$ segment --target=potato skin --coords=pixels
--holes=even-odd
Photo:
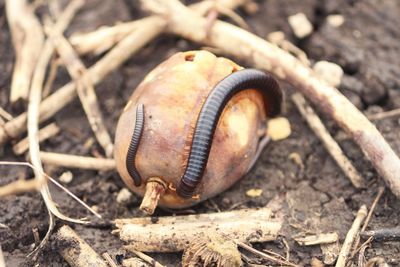
[[[234,71],[242,68],[226,58],[218,57],[206,51],[191,51],[177,53],[150,72],[133,93],[118,122],[115,140],[115,156],[118,171],[124,181],[131,190],[140,195],[144,196],[146,180],[151,177],[159,177],[170,186],[160,198],[160,206],[171,208],[182,208],[190,206],[216,195],[229,187],[244,175],[248,170],[257,150],[259,140],[265,133],[265,113],[263,99],[258,91],[251,89],[243,91],[235,95],[227,104],[219,120],[215,133],[207,166],[201,182],[196,191],[200,198],[184,199],[178,196],[174,190],[177,186],[184,172],[190,150],[190,146],[197,119],[202,105],[209,93],[217,83]],[[140,187],[136,187],[127,171],[125,163],[127,152],[134,130],[136,114],[136,106],[140,103],[144,105],[145,115],[144,129],[136,156],[136,166],[142,178],[143,182]]]

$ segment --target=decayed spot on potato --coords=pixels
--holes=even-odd
[[[241,254],[240,253],[235,242],[217,234],[194,239],[188,246],[188,248],[184,251],[182,261],[182,266],[185,267],[210,266],[231,267],[237,267],[242,266]]]
[[[190,206],[216,195],[230,187],[246,173],[257,154],[259,141],[265,134],[266,112],[268,108],[261,93],[253,88],[246,89],[233,95],[225,106],[219,119],[213,136],[211,148],[205,171],[195,192],[194,197],[185,199],[177,195],[176,189],[184,173],[192,144],[193,134],[200,111],[206,99],[217,84],[232,73],[243,68],[228,59],[217,57],[208,51],[190,51],[177,53],[162,63],[149,73],[134,91],[122,113],[117,126],[115,141],[115,156],[118,171],[124,181],[131,190],[142,196],[146,195],[145,200],[149,202],[142,206],[147,213],[152,213],[156,205],[172,208],[182,208]],[[128,173],[127,166],[130,162],[126,162],[128,150],[134,132],[136,120],[136,113],[138,105],[144,105],[143,129],[135,156],[134,165],[141,178],[141,186],[135,186],[133,179]],[[282,100],[269,98],[268,103],[280,102]],[[150,180],[158,182],[153,186],[147,185]]]

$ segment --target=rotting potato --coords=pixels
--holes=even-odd
[[[230,60],[216,56],[206,51],[191,51],[177,53],[150,72],[132,94],[118,122],[115,140],[115,156],[118,171],[129,188],[136,193],[146,197],[141,208],[149,213],[153,212],[158,201],[161,207],[180,208],[188,207],[214,196],[228,188],[245,174],[250,168],[255,159],[261,138],[265,137],[266,115],[263,97],[259,91],[250,88],[234,95],[225,107],[221,115],[216,128],[207,165],[201,181],[196,190],[196,197],[190,198],[181,198],[175,190],[179,183],[185,170],[188,159],[194,128],[204,101],[216,84],[232,73],[242,68]],[[140,140],[134,163],[143,183],[136,187],[126,168],[126,157],[135,126],[137,104],[144,104],[144,127]],[[145,204],[146,200],[152,202],[151,207]],[[278,102],[282,99],[271,99]]]

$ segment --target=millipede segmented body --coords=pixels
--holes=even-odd
[[[196,188],[200,182],[205,171],[211,148],[213,136],[221,114],[228,101],[238,92],[248,89],[255,89],[261,92],[264,97],[264,103],[266,107],[267,115],[274,116],[280,112],[280,105],[282,98],[282,93],[276,80],[270,75],[258,70],[252,69],[244,69],[235,72],[225,78],[216,85],[206,99],[201,109],[194,132],[193,139],[188,160],[185,171],[177,188],[178,195],[184,198],[191,198]]]
[[[136,168],[135,161],[135,159],[138,148],[143,131],[144,125],[144,105],[140,103],[137,107],[136,112],[136,118],[134,131],[131,139],[126,158],[126,167],[129,174],[133,179],[134,181],[135,186],[140,186],[141,184],[141,178],[139,173]]]

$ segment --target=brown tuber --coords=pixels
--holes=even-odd
[[[271,76],[262,91],[251,88],[246,88],[230,96],[219,117],[212,139],[208,160],[193,193],[187,197],[180,193],[181,180],[190,163],[189,154],[193,152],[196,125],[203,106],[217,84],[235,72],[244,73],[241,67],[226,58],[218,57],[206,51],[190,51],[177,53],[150,72],[132,94],[118,122],[115,141],[115,157],[118,171],[129,188],[139,195],[145,196],[141,206],[142,211],[152,214],[157,205],[170,208],[184,208],[205,200],[227,189],[247,173],[258,156],[266,137],[266,118],[279,110],[282,97],[279,87]]]

